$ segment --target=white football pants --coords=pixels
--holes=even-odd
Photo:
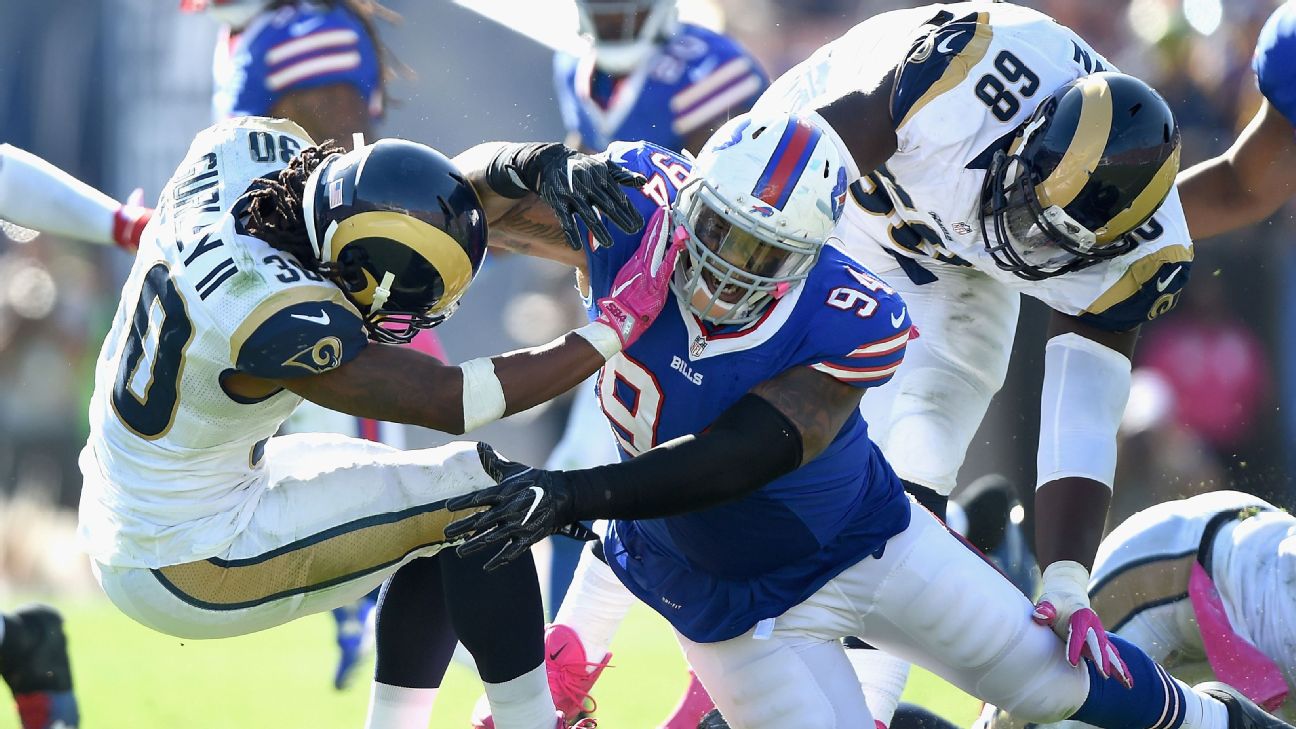
[[[433,449],[401,451],[379,443],[330,434],[303,434],[271,438],[265,452],[267,486],[250,520],[228,549],[212,558],[154,569],[92,565],[103,589],[118,608],[140,623],[164,633],[185,638],[221,638],[264,630],[309,614],[352,603],[375,588],[402,565],[415,558],[434,554],[447,544],[442,530],[453,519],[442,503],[447,499],[495,484],[480,466],[475,443],[457,442]]]
[[[939,279],[923,285],[915,284],[901,268],[896,258],[868,239],[845,250],[902,295],[919,335],[908,343],[904,363],[889,382],[864,394],[860,410],[868,425],[870,438],[878,445],[900,478],[947,495],[952,491],[969,446],[993,396],[1005,379],[1020,305],[1020,294],[977,270],[948,265],[930,266]]]
[[[852,566],[809,598],[777,618],[768,636],[758,627],[735,639],[714,643],[695,643],[679,635],[687,659],[734,729],[855,729],[874,726],[865,699],[839,639],[855,635],[890,653],[932,670],[963,690],[1036,722],[1058,721],[1080,708],[1090,690],[1087,669],[1067,663],[1063,644],[1050,629],[1031,622],[1032,604],[1006,579],[958,541],[926,510],[915,507],[910,527],[889,541],[881,558],[867,558]]]

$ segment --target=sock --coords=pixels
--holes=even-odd
[[[408,688],[386,684],[375,681],[372,687],[365,729],[427,729],[430,719],[437,688]]]
[[[1199,692],[1180,682],[1180,687],[1185,697],[1185,708],[1182,729],[1227,729],[1229,722],[1227,707],[1215,698]]]
[[[485,692],[490,705],[494,725],[502,729],[553,729],[557,714],[552,699],[544,665],[540,663],[533,669],[513,679],[498,683],[484,682]]]
[[[1109,633],[1108,637],[1126,663],[1134,683],[1133,689],[1127,689],[1115,678],[1103,679],[1091,663],[1085,661],[1090,680],[1089,694],[1079,710],[1068,718],[1109,729],[1227,729],[1227,711],[1221,703],[1211,697],[1196,692],[1170,675],[1134,644]]]
[[[582,554],[570,588],[553,622],[571,627],[581,639],[588,660],[598,662],[605,656],[615,633],[636,599],[620,582],[610,568],[588,548]]]
[[[875,720],[890,727],[906,683],[910,663],[872,648],[861,648],[858,639],[848,640],[846,654],[859,681],[869,708]]]

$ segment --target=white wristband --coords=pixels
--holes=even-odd
[[[1072,614],[1078,610],[1090,607],[1088,592],[1089,573],[1087,569],[1076,561],[1062,560],[1048,565],[1042,575],[1040,601],[1046,600],[1052,603],[1058,614],[1058,624],[1065,625]]]
[[[572,333],[584,338],[602,355],[605,360],[609,359],[622,351],[622,342],[614,330],[609,326],[598,321],[596,321],[572,331]]]
[[[506,402],[501,383],[495,374],[493,363],[490,358],[477,358],[461,364],[460,368],[463,374],[462,394],[463,428],[465,433],[496,420],[504,415],[506,408]]]

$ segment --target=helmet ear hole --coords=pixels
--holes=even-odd
[[[759,137],[767,128],[766,126],[762,126],[752,133],[752,138],[753,140]]]

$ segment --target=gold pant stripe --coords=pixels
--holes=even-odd
[[[1108,630],[1117,630],[1142,611],[1187,598],[1189,578],[1197,556],[1195,550],[1186,554],[1157,556],[1151,559],[1129,563],[1090,591],[1091,605]]]
[[[331,587],[396,564],[416,550],[446,542],[443,529],[453,520],[471,512],[448,512],[439,501],[402,518],[391,519],[407,512],[359,520],[253,558],[228,561],[215,558],[155,569],[154,574],[168,590],[189,604],[213,610],[231,610],[248,608],[286,597]]]

